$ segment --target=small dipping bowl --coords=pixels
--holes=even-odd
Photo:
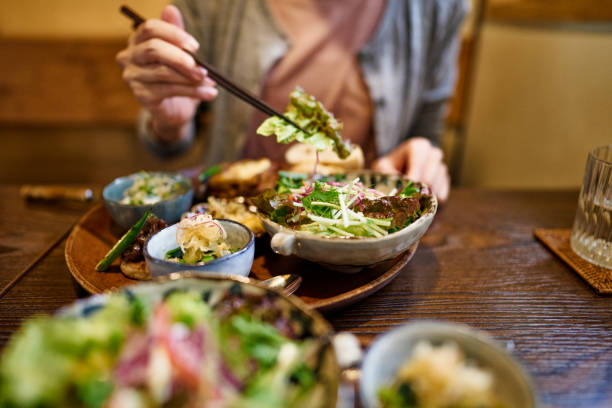
[[[251,230],[242,224],[231,220],[217,219],[227,233],[226,242],[233,248],[241,248],[237,251],[201,265],[194,265],[169,261],[165,259],[166,253],[179,246],[176,240],[177,223],[160,231],[151,237],[145,245],[144,254],[147,266],[153,278],[164,276],[175,272],[186,271],[198,274],[217,273],[215,274],[245,276],[249,274],[254,258],[254,235]]]
[[[504,408],[534,408],[539,406],[536,392],[531,378],[519,363],[485,333],[458,324],[423,321],[400,326],[381,336],[374,342],[363,360],[360,382],[360,396],[362,404],[365,408],[379,408],[378,390],[393,383],[399,370],[410,358],[416,344],[420,341],[427,341],[437,346],[447,341],[453,342],[464,352],[468,359],[476,362],[478,366],[490,372],[494,378],[493,389]]]
[[[140,175],[137,173],[123,177],[119,177],[105,187],[103,191],[103,197],[104,203],[112,219],[118,224],[125,229],[129,228],[137,222],[149,208],[153,214],[171,224],[179,221],[182,214],[190,209],[193,199],[193,187],[190,179],[180,174],[176,173],[150,172],[151,176],[170,176],[180,183],[181,187],[185,189],[185,192],[170,198],[162,200],[154,204],[139,205],[121,204],[120,202],[123,197],[124,191],[131,187],[135,179]]]

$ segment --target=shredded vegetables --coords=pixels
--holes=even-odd
[[[227,237],[226,232],[220,223],[215,220],[208,214],[197,214],[182,220],[177,227],[176,239],[183,254],[182,259],[185,263],[191,264],[210,260],[230,254],[230,246],[224,241]]]
[[[275,191],[268,190],[254,200],[256,207],[273,221],[300,230],[322,235],[352,237],[383,237],[407,226],[418,218],[427,204],[427,194],[421,194],[421,185],[409,182],[397,193],[387,196],[379,191],[365,186],[356,178],[347,183],[336,181],[319,181],[311,182],[305,178],[297,180],[281,180]]]

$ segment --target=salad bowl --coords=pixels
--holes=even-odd
[[[131,187],[140,174],[136,173],[128,176],[117,178],[105,187],[102,194],[105,206],[114,222],[126,229],[130,227],[150,208],[153,214],[171,224],[179,221],[182,214],[190,209],[193,199],[193,188],[191,180],[187,177],[177,173],[151,172],[150,176],[169,176],[175,179],[180,186],[182,192],[166,199],[162,199],[155,203],[138,205],[121,203],[125,191]]]
[[[356,273],[367,267],[371,267],[394,258],[406,251],[418,242],[428,229],[434,218],[438,204],[435,196],[431,195],[428,206],[415,221],[400,230],[381,237],[342,237],[319,235],[306,231],[298,231],[279,224],[264,215],[259,214],[266,230],[271,237],[271,246],[274,251],[282,255],[293,255],[320,264],[328,269],[346,273]],[[401,177],[373,172],[349,172],[344,179],[353,179],[358,177],[364,185],[370,186],[384,194],[388,194],[407,180]]]
[[[144,254],[147,266],[153,278],[171,274],[175,272],[188,271],[201,274],[215,273],[225,275],[248,276],[254,259],[255,243],[254,234],[249,228],[235,221],[219,219],[217,221],[227,233],[226,242],[233,248],[238,248],[235,252],[202,264],[189,264],[170,261],[165,259],[167,252],[178,247],[176,236],[178,224],[171,225],[152,236],[146,243],[144,249]]]
[[[295,296],[287,297],[248,278],[213,275],[203,277],[187,272],[172,274],[154,281],[126,287],[120,291],[91,296],[59,310],[55,317],[41,317],[28,322],[12,340],[0,361],[0,379],[7,380],[0,391],[0,401],[9,402],[9,406],[35,406],[84,406],[83,401],[96,401],[96,406],[140,406],[133,392],[127,394],[128,400],[119,398],[135,387],[149,399],[146,406],[165,406],[171,392],[173,406],[187,406],[185,390],[207,398],[217,398],[217,406],[225,406],[218,398],[239,398],[242,406],[249,406],[249,389],[256,392],[259,403],[279,403],[282,397],[287,405],[296,398],[305,406],[328,408],[335,407],[338,396],[340,373],[337,356],[332,341],[333,329],[319,314],[311,310]],[[79,345],[86,341],[95,358],[86,359],[77,353],[57,346],[58,342]],[[292,365],[302,376],[307,369],[309,382],[289,381],[288,359],[293,359]],[[55,341],[31,343],[31,335],[51,329]],[[236,351],[219,339],[225,339],[232,327],[239,327],[230,338],[233,345],[244,344]],[[38,363],[36,355],[44,355],[46,362],[36,375],[31,371]],[[271,353],[270,347],[279,347],[275,361],[267,360],[264,352]],[[256,343],[261,348],[253,349],[250,345],[258,332],[261,337]],[[281,319],[290,329],[275,328]],[[28,383],[27,393],[20,392],[21,383]],[[280,340],[278,332],[283,334],[283,345],[273,346]],[[28,359],[21,354],[24,350],[35,355]],[[160,345],[168,356],[160,359]],[[200,371],[192,371],[198,364],[203,364]],[[201,376],[203,381],[194,380],[193,374]],[[87,392],[77,393],[74,389],[84,390],[86,384]],[[112,348],[104,342],[109,336]],[[244,372],[243,366],[256,371]],[[154,332],[156,337],[145,339]],[[311,354],[317,358],[306,360]]]
[[[537,396],[533,382],[529,375],[515,359],[485,333],[463,325],[430,321],[423,321],[403,325],[377,338],[366,354],[361,366],[360,389],[361,402],[365,408],[376,408],[380,406],[378,395],[381,388],[393,382],[404,363],[410,359],[417,344],[423,341],[429,342],[433,345],[439,345],[449,341],[457,345],[466,355],[469,361],[483,368],[492,374],[494,379],[493,390],[498,397],[502,406],[506,408],[535,408],[539,406]]]

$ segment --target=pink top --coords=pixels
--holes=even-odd
[[[267,0],[270,11],[279,27],[288,38],[291,46],[285,56],[275,64],[266,77],[261,97],[274,108],[283,113],[288,103],[289,95],[297,85],[316,98],[344,124],[343,137],[362,147],[368,164],[376,157],[375,143],[372,131],[373,111],[372,103],[357,60],[357,54],[373,33],[384,10],[385,0]],[[268,157],[274,160],[282,160],[288,146],[277,144],[275,138],[256,135],[257,126],[268,116],[256,110],[249,131],[246,146],[246,157]]]

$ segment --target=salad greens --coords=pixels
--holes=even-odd
[[[348,182],[342,180],[344,176],[324,178],[311,182],[304,176],[285,173],[280,175],[276,190],[268,190],[252,200],[259,210],[273,221],[288,227],[321,235],[351,237],[381,237],[400,230],[415,221],[429,205],[430,197],[420,184],[407,181],[399,191],[393,191],[389,196],[363,185],[358,178]]]
[[[336,120],[334,116],[325,109],[323,105],[312,96],[304,92],[301,88],[297,87],[290,95],[290,102],[286,109],[284,115],[298,125],[308,133],[303,132],[276,115],[267,119],[257,128],[257,133],[264,136],[276,135],[278,143],[286,144],[295,141],[312,144],[319,152],[331,146],[339,158],[343,159],[349,156],[352,148],[349,142],[343,140],[341,136],[342,124]]]
[[[205,406],[228,407],[306,407],[323,405],[326,386],[319,378],[319,367],[315,358],[321,347],[302,320],[294,317],[292,311],[280,306],[281,298],[274,294],[258,296],[244,294],[239,286],[215,291],[172,290],[157,302],[128,292],[112,295],[105,304],[92,306],[85,310],[82,317],[38,317],[27,322],[5,350],[0,366],[0,407],[118,407]]]

